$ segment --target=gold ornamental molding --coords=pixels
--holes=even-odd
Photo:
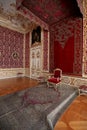
[[[83,74],[82,72],[83,77],[87,77],[87,0],[83,0]]]
[[[12,3],[11,1],[8,2],[6,1],[7,4],[5,5],[3,1],[2,3],[2,0],[0,2],[0,25],[13,30],[17,31],[21,33],[26,33],[30,31],[37,26],[36,25],[36,24],[30,20],[30,19],[26,17],[22,14],[16,9],[16,3]],[[10,5],[9,6],[9,7],[6,6]]]

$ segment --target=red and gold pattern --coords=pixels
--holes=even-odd
[[[48,69],[48,63],[49,65],[48,60],[48,49],[49,51],[48,42],[48,31],[44,30],[43,33],[44,37],[43,35],[43,41],[44,39],[43,44],[43,69],[44,71],[48,71],[49,67]]]
[[[83,20],[83,44],[84,42],[83,47],[83,76],[86,77],[87,77],[87,0],[84,0],[83,3],[83,13],[84,13],[83,17],[84,15]]]
[[[82,45],[83,47],[82,40],[82,19],[80,18],[68,18],[66,19],[65,19],[57,23],[52,26],[51,27],[51,33],[50,44],[51,50],[50,57],[51,55],[50,59],[51,63],[50,63],[52,68],[50,68],[52,71],[53,67],[54,66],[55,68],[55,60],[59,62],[60,62],[61,59],[58,59],[58,56],[59,54],[55,54],[56,52],[54,52],[54,46],[55,42],[61,45],[58,45],[62,48],[60,48],[63,53],[67,51],[67,57],[68,58],[69,58],[69,59],[64,60],[65,62],[64,61],[61,68],[61,66],[60,64],[61,69],[65,68],[65,72],[67,68],[68,69],[67,72],[67,73],[71,73],[79,75],[83,74],[82,73]],[[65,64],[69,61],[70,63],[70,61],[69,55],[73,56],[72,57],[71,60],[73,60],[71,64],[71,68],[69,71],[70,65],[69,63],[69,68],[68,65]],[[71,48],[70,44],[71,44],[72,41],[72,47],[75,47],[73,48],[75,49]],[[54,53],[56,56],[56,59],[54,59]],[[73,54],[72,50],[73,49],[74,53]],[[66,65],[67,67],[66,69],[65,67]],[[74,61],[73,59],[74,56]],[[52,64],[54,63],[54,65]],[[67,50],[66,49],[67,47]]]
[[[51,27],[50,34],[50,53],[49,60],[50,62],[49,67],[49,71],[52,72],[53,72],[54,68],[55,70],[54,65],[54,30],[53,32]]]
[[[10,30],[6,28],[4,28],[0,26],[0,68],[22,68],[23,66],[23,34],[19,33],[15,31]],[[16,52],[19,54],[18,58],[14,59],[12,55],[15,51]]]
[[[25,45],[25,68],[29,68],[30,66],[30,33],[28,33],[26,34]]]
[[[75,21],[75,29],[74,38],[75,36],[74,40],[75,44],[74,42],[74,57],[73,70],[74,75],[75,74],[82,75],[82,59],[83,51],[83,47],[82,34],[83,36],[82,31],[82,19],[78,19],[78,17]]]
[[[18,7],[19,4],[19,7],[18,10],[21,7],[25,7],[27,10],[24,11],[27,13],[29,14],[27,15],[31,15],[31,13],[27,11],[28,9],[29,10],[38,17],[42,20],[50,25],[53,24],[58,21],[65,18],[73,15],[74,14],[78,14],[80,12],[77,6],[77,2],[74,0],[75,1],[71,0],[66,0],[68,1],[60,0],[34,0],[36,1],[30,0],[20,0],[20,1],[18,0],[19,2],[20,3],[16,6]],[[40,25],[42,24],[37,23]],[[40,21],[39,19],[38,23]]]

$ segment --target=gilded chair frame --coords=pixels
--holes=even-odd
[[[58,68],[56,68],[55,70],[54,68],[54,73],[50,75],[49,76],[48,80],[47,80],[47,86],[50,87],[54,87],[54,88],[57,92],[57,88],[60,83],[61,83],[62,77],[62,70]],[[59,79],[57,80],[61,80],[60,81],[56,83],[52,82],[50,82],[48,81],[49,79],[53,77],[54,78],[55,71],[59,71],[60,73],[60,77],[56,77]]]

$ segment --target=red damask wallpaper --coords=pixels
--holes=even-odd
[[[50,63],[52,63],[52,65],[50,65],[50,69],[51,71],[55,68],[57,67],[62,69],[63,73],[68,74],[72,74],[81,75],[82,73],[82,18],[69,18],[65,19],[51,26],[51,36],[50,34],[51,38],[49,39],[51,39],[50,43],[51,51],[50,59]]]
[[[23,41],[24,35],[18,32],[14,31],[11,30],[0,26],[0,68],[22,68],[23,66]]]
[[[50,29],[50,49],[49,62],[50,63],[49,66],[49,71],[52,72],[53,72],[54,68],[55,70],[54,63],[54,29],[53,31],[51,27]]]
[[[49,70],[48,63],[49,65],[48,60],[48,54],[49,56],[48,52],[49,48],[48,47],[48,32],[49,31],[45,30],[43,32],[43,69],[44,71],[48,71]]]
[[[29,47],[30,43],[30,33],[27,33],[25,39],[25,68],[29,68],[30,66],[30,56],[29,58],[30,54],[30,45]]]

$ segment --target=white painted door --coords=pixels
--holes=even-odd
[[[41,70],[41,46],[37,46],[39,47],[35,47],[31,48],[30,53],[30,77],[32,78],[36,78],[40,76]]]

